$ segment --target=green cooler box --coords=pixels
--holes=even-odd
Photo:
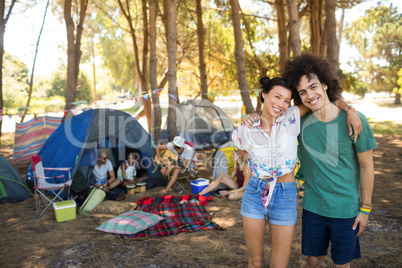
[[[62,222],[71,220],[76,219],[76,204],[74,200],[65,200],[67,201],[63,201],[55,202],[53,205],[57,222]]]

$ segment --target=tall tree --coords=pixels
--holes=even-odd
[[[6,12],[6,1],[2,0],[0,3],[1,20],[0,23],[0,67],[1,65],[0,74],[0,108],[1,114],[4,107],[3,94],[3,68],[4,44],[4,35],[7,22],[12,12],[13,7],[16,2],[16,0],[12,0]],[[2,124],[2,120],[0,120],[0,144],[1,146]]]
[[[397,86],[398,72],[402,64],[402,15],[391,5],[390,7],[382,6],[378,6],[366,11],[364,16],[360,17],[349,26],[345,31],[346,36],[349,40],[350,44],[358,49],[362,58],[355,67],[360,68],[360,76],[362,76],[369,90],[384,91],[390,92]],[[400,95],[398,91],[395,95],[395,105],[400,103]]]
[[[47,0],[45,11],[42,22],[42,25],[39,33],[37,42],[35,52],[33,64],[31,74],[29,87],[28,98],[27,102],[26,107],[29,107],[33,89],[34,74],[36,62],[36,60],[39,48],[40,41],[41,37],[45,22],[47,12],[49,5],[49,1],[51,0]],[[20,122],[24,122],[23,121],[27,113],[28,109],[25,109],[22,117]]]
[[[176,0],[168,0],[167,3],[167,36],[168,64],[168,97],[169,101],[168,116],[168,122],[167,126],[168,140],[171,141],[177,134],[176,116],[176,112],[178,101],[177,85],[176,68],[176,46],[177,42],[176,23],[177,12],[176,7]]]
[[[156,37],[157,7],[157,0],[149,0],[149,26],[150,48],[150,82],[151,88],[153,109],[152,110],[152,123],[151,134],[156,143],[158,143],[160,138],[161,130],[161,120],[162,118],[160,102],[159,98],[159,94],[152,93],[154,91],[157,89],[157,57],[156,53],[157,49],[156,42]]]
[[[308,0],[309,11],[310,17],[310,53],[311,53],[315,55],[320,55],[320,44],[322,32],[322,7],[323,0]]]
[[[204,99],[208,99],[208,87],[206,69],[205,61],[204,57],[204,34],[205,34],[203,22],[202,17],[202,11],[201,0],[196,0],[196,4],[197,24],[197,37],[198,41],[199,59],[200,83],[201,81],[201,98]]]
[[[134,25],[134,20],[130,6],[130,1],[126,0],[123,4],[123,0],[118,0],[119,5],[120,9],[125,17],[129,27],[129,31],[132,41],[136,71],[137,77],[140,84],[142,96],[142,101],[144,109],[144,113],[139,116],[145,115],[147,119],[148,127],[149,132],[151,133],[152,124],[151,117],[151,98],[145,97],[149,93],[148,82],[148,35],[149,37],[148,28],[148,18],[146,0],[141,0],[142,8],[142,36],[143,40],[142,55],[142,60],[140,60],[140,51],[138,45],[136,32],[136,28]]]
[[[66,24],[67,36],[67,82],[65,95],[66,101],[65,110],[68,110],[74,107],[73,101],[75,102],[77,91],[77,87],[79,71],[79,66],[82,54],[81,49],[81,43],[82,35],[84,28],[84,23],[89,0],[82,0],[76,1],[68,0],[64,0],[64,19]],[[77,26],[75,23],[73,18],[77,17],[78,19]]]
[[[301,55],[302,50],[301,50],[300,29],[298,9],[298,5],[296,0],[287,0],[287,4],[289,17],[289,33],[291,42],[290,45],[293,55],[293,57]]]
[[[325,23],[326,34],[327,44],[327,58],[332,64],[335,71],[339,74],[339,53],[337,37],[336,24],[335,12],[336,6],[336,0],[325,0],[325,12],[326,16]]]
[[[281,74],[284,70],[285,65],[288,58],[288,51],[287,36],[286,19],[285,8],[285,4],[283,0],[275,0],[275,6],[277,14],[278,39],[279,43],[279,71]]]
[[[252,113],[255,111],[251,101],[249,89],[248,85],[247,80],[243,47],[244,47],[241,28],[240,23],[240,6],[238,0],[230,0],[232,12],[231,12],[233,24],[235,41],[235,53],[237,73],[238,82],[240,91],[244,106],[245,106],[247,114]]]

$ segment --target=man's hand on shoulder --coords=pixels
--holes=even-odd
[[[253,114],[248,114],[243,118],[241,123],[243,126],[247,126],[247,127],[251,128],[253,127],[255,122],[259,120],[260,116],[259,117],[258,113],[251,113]]]

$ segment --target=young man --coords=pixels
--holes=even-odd
[[[178,175],[184,171],[188,168],[195,168],[193,161],[196,161],[195,156],[195,148],[185,143],[185,139],[180,136],[176,136],[173,141],[163,145],[158,145],[156,149],[156,154],[163,166],[161,170],[162,175],[167,179],[170,172],[172,172],[171,176],[166,188],[160,194],[165,195],[169,189],[173,186],[177,179]],[[163,150],[171,150],[173,154],[178,155],[178,163],[170,163],[172,164],[167,163],[162,159],[161,154]]]
[[[102,187],[102,189],[106,192],[108,192],[113,189],[119,186],[121,182],[120,180],[115,177],[115,175],[111,161],[109,160],[105,149],[100,149],[99,148],[97,161],[94,167],[93,172],[96,182],[94,185],[96,187]]]
[[[339,98],[342,90],[338,79],[332,70],[332,66],[326,61],[309,54],[304,54],[287,63],[283,76],[294,92],[296,105],[302,103],[312,110],[302,118],[299,138],[299,147],[305,180],[305,191],[303,201],[302,234],[302,254],[307,255],[307,267],[319,267],[322,263],[331,241],[331,256],[336,267],[350,267],[350,263],[354,258],[361,258],[359,240],[359,236],[366,225],[371,208],[371,202],[374,180],[373,153],[376,143],[372,132],[364,115],[358,113],[364,127],[356,142],[352,137],[347,124],[347,113],[339,109],[332,102]],[[347,109],[354,109],[351,105]]]

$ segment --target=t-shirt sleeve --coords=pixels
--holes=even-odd
[[[286,126],[287,126],[286,130],[290,135],[295,136],[299,135],[300,131],[300,111],[298,107],[296,106],[291,106],[286,110],[284,114],[285,116]]]
[[[240,125],[237,129],[233,131],[232,136],[232,140],[234,143],[235,147],[236,147],[242,150],[246,150],[246,137],[245,133],[247,129],[247,127]]]
[[[182,153],[184,154],[183,158],[186,159],[191,160],[195,151],[195,148],[190,146],[186,146],[186,148],[184,152]]]
[[[364,115],[359,112],[358,113],[360,120],[361,118],[362,124],[362,131],[359,135],[357,140],[355,144],[354,142],[356,152],[358,153],[362,153],[371,150],[375,149],[377,146],[371,127],[370,127],[367,119]]]
[[[173,150],[173,142],[169,142],[165,145],[167,145],[167,149],[169,150]]]
[[[113,170],[113,167],[111,161],[108,159],[106,163],[106,167],[108,172]]]

